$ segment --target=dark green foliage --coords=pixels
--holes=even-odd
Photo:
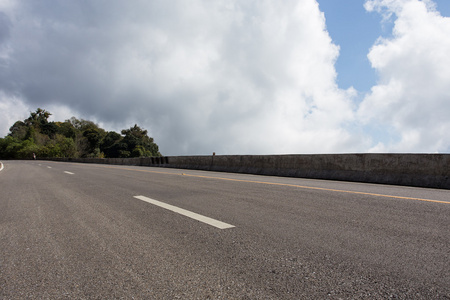
[[[24,139],[28,132],[28,128],[29,128],[25,123],[21,121],[17,121],[14,125],[9,128],[10,132],[8,135],[8,136],[19,139]]]
[[[121,143],[121,142],[123,138],[121,135],[115,132],[112,131],[107,133],[105,137],[104,137],[100,146],[100,148],[103,152],[105,155],[105,157],[121,157],[120,152],[123,147],[127,148],[125,147],[127,146]]]
[[[127,145],[126,151],[130,152],[129,157],[140,157],[161,156],[159,152],[159,147],[154,143],[153,138],[147,136],[147,130],[143,130],[136,124],[129,129],[124,130],[123,129],[121,133],[126,136],[123,139],[123,143]]]
[[[96,124],[87,120],[72,118],[63,122],[48,122],[51,113],[39,108],[34,112],[30,112],[30,117],[23,121],[17,121],[10,129],[10,133],[4,138],[0,138],[0,158],[5,159],[31,159],[34,152],[39,157],[138,157],[161,156],[158,146],[151,137],[147,136],[147,130],[141,129],[138,125],[122,131],[123,136],[113,131],[107,132]]]
[[[32,112],[30,113],[30,117],[28,118],[24,121],[26,125],[37,127],[44,125],[48,123],[48,119],[51,115],[52,114],[40,108],[39,108],[35,111],[37,112]]]
[[[48,123],[42,124],[40,125],[41,131],[41,133],[50,137],[50,138],[54,138],[56,134],[58,129],[57,125],[53,122]]]
[[[62,135],[68,138],[75,139],[76,137],[76,131],[75,127],[69,122],[68,121],[64,122],[56,122],[55,124],[57,127],[57,133]]]

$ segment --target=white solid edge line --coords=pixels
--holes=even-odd
[[[2,162],[0,162],[0,171],[2,171],[4,167]]]
[[[235,227],[235,226],[216,220],[196,213],[187,210],[168,204],[143,196],[134,196],[134,198],[141,200],[146,202],[177,213],[207,224],[215,227],[221,229],[227,229]]]
[[[74,173],[68,171],[64,171],[64,173],[72,175],[74,175]]]

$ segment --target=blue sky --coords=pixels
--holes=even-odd
[[[237,154],[340,153],[357,152],[450,152],[450,48],[450,1],[446,0],[217,0],[129,1],[115,0],[83,1],[24,0],[20,1],[0,1],[0,136],[4,136],[15,121],[22,120],[38,107],[51,111],[53,120],[62,121],[73,116],[94,121],[105,129],[119,132],[136,124],[148,130],[164,155]],[[386,13],[392,17],[384,22]]]
[[[382,16],[375,12],[367,12],[364,7],[364,1],[346,0],[318,0],[321,11],[325,14],[327,29],[334,43],[340,46],[340,54],[336,64],[336,68],[338,73],[338,83],[340,87],[345,89],[352,86],[361,93],[366,93],[376,84],[377,76],[375,70],[371,66],[367,56],[368,52],[378,37],[382,36],[387,37],[391,36],[394,19],[389,22],[382,22]],[[448,17],[450,16],[450,0],[434,0],[441,15]]]

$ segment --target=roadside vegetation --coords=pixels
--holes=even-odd
[[[31,112],[29,117],[22,121],[16,121],[5,138],[0,138],[0,158],[5,159],[27,159],[32,158],[34,153],[37,157],[49,158],[56,157],[91,158],[112,158],[143,157],[161,156],[158,145],[154,142],[153,138],[148,136],[147,131],[136,125],[128,129],[121,130],[121,134],[113,131],[106,131],[93,122],[73,117],[63,122],[49,122],[48,119],[52,114],[44,109],[38,108],[35,112]]]

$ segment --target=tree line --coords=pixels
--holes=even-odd
[[[90,158],[116,158],[161,156],[159,149],[153,138],[148,136],[148,131],[140,128],[137,124],[130,128],[122,130],[120,134],[113,131],[106,131],[93,122],[73,117],[63,122],[48,122],[51,113],[39,107],[35,112],[31,112],[29,117],[25,120],[16,122],[10,127],[8,135],[0,139],[0,159],[28,159],[34,156],[46,158],[57,157]]]

